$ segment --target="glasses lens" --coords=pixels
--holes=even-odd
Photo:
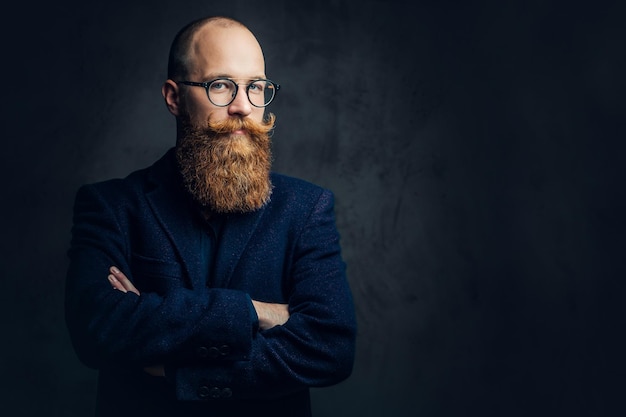
[[[257,80],[249,85],[248,90],[248,96],[252,104],[257,107],[264,107],[268,105],[273,99],[276,91],[275,87],[273,83],[267,80]]]
[[[226,79],[217,79],[210,84],[208,88],[208,93],[210,101],[214,104],[218,106],[225,106],[229,104],[233,99],[236,93],[237,88],[234,82],[230,80]]]

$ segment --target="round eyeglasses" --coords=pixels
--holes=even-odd
[[[219,78],[206,82],[176,81],[177,84],[202,87],[206,90],[208,98],[212,104],[219,107],[223,107],[227,106],[233,102],[238,92],[239,86],[234,80],[227,78]],[[280,87],[280,85],[269,80],[265,79],[257,79],[252,81],[245,86],[246,95],[253,106],[261,108],[265,107],[271,103]]]

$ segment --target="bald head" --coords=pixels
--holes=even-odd
[[[202,67],[206,67],[211,60],[228,58],[228,55],[248,56],[249,60],[255,60],[257,65],[262,65],[264,70],[264,62],[262,50],[256,39],[250,30],[240,22],[230,18],[217,16],[199,19],[188,24],[179,31],[172,44],[170,51],[168,65],[168,78],[174,80],[187,79],[191,78],[193,73],[202,73]]]
[[[218,121],[234,117],[251,119],[258,122],[263,120],[265,107],[253,105],[249,98],[250,85],[254,81],[265,79],[265,63],[262,50],[257,40],[250,30],[238,21],[223,17],[211,17],[195,21],[182,28],[176,36],[171,46],[168,73],[168,78],[162,86],[162,92],[167,108],[177,119],[177,124],[183,116],[188,123],[198,126],[206,124],[208,120]],[[219,79],[225,79],[239,87],[235,91],[229,104],[223,105],[213,103],[209,96],[209,83]],[[211,91],[223,93],[227,91],[224,83],[215,83]],[[266,90],[259,88],[251,90],[258,96],[258,92]],[[178,124],[179,130],[182,126]]]

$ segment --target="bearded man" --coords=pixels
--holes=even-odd
[[[171,45],[167,79],[162,88],[165,104],[177,121],[177,144],[153,165],[125,177],[80,187],[76,197],[66,285],[66,321],[77,356],[85,365],[98,370],[97,416],[311,416],[309,388],[333,385],[349,377],[354,361],[356,325],[352,296],[346,277],[335,223],[332,192],[307,182],[271,172],[270,138],[276,116],[265,112],[280,86],[266,78],[263,53],[254,35],[241,23],[223,16],[196,20],[180,30]]]

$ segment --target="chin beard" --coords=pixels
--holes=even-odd
[[[209,121],[205,127],[194,126],[186,119],[181,119],[182,134],[176,146],[176,158],[185,188],[201,206],[218,213],[242,213],[255,211],[263,207],[270,199],[272,188],[270,173],[272,158],[270,146],[270,133],[274,126],[275,118],[274,114],[269,114],[267,120],[262,123],[240,118],[230,118],[224,121],[214,122]],[[244,132],[235,134],[239,130]]]

